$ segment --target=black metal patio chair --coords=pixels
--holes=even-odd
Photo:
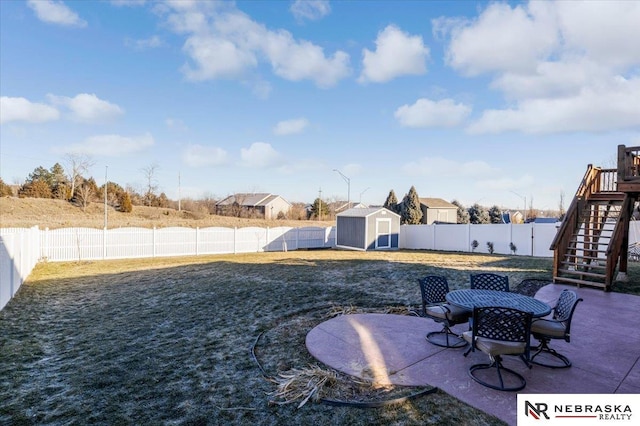
[[[523,389],[526,385],[526,379],[520,374],[513,370],[502,366],[502,355],[519,355],[530,369],[532,365],[527,361],[529,357],[532,313],[504,307],[475,307],[473,313],[473,321],[472,330],[463,333],[463,338],[472,345],[464,355],[466,356],[476,348],[490,356],[490,363],[472,365],[468,371],[471,378],[483,386],[502,391],[517,391]],[[489,370],[495,370],[497,377],[497,381],[492,379]]]
[[[490,273],[481,273],[477,274],[470,274],[470,289],[480,289],[491,290],[504,291],[509,292],[509,281],[508,276],[506,276]]]
[[[575,291],[565,289],[561,293],[553,310],[551,318],[542,318],[534,320],[532,324],[532,336],[540,342],[532,356],[530,361],[535,364],[551,368],[567,368],[572,365],[569,359],[548,346],[549,342],[553,339],[563,339],[567,342],[570,342],[570,334],[572,318],[576,307],[583,299],[578,297]]]
[[[418,280],[421,293],[422,303],[421,316],[429,318],[443,325],[442,331],[428,333],[426,339],[431,343],[438,346],[450,348],[458,348],[466,346],[466,341],[452,331],[450,327],[457,324],[466,323],[471,315],[469,311],[447,303],[446,300],[446,295],[449,291],[448,283],[446,278],[442,276],[431,275]]]

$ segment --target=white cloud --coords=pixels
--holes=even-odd
[[[226,151],[217,147],[209,147],[196,144],[187,147],[182,154],[182,159],[185,164],[191,167],[199,167],[216,166],[226,164],[228,161],[228,155]]]
[[[500,110],[486,110],[480,119],[470,125],[469,133],[498,133],[508,131],[522,131],[528,133],[542,133],[584,131],[599,132],[620,129],[640,127],[640,78],[629,80],[618,78],[610,86],[584,87],[577,95],[557,98],[528,99],[519,102],[516,108]]]
[[[187,64],[182,69],[189,80],[200,81],[221,78],[232,78],[241,76],[246,69],[256,67],[258,62],[256,56],[252,51],[242,49],[232,42],[221,37],[202,35],[189,37],[182,48],[188,56],[194,61],[194,64]]]
[[[33,10],[38,18],[42,21],[48,23],[56,24],[64,26],[79,27],[87,27],[87,22],[83,20],[73,11],[61,1],[45,0],[29,0],[27,3],[29,7]]]
[[[640,63],[640,50],[637,45],[640,38],[640,2],[635,1],[579,2],[559,2],[554,3],[559,19],[565,50],[583,53],[594,61],[599,63],[603,62],[615,67],[623,67]]]
[[[462,177],[466,178],[471,177],[484,176],[495,173],[495,169],[485,162],[481,161],[458,162],[439,157],[424,157],[414,161],[409,162],[402,166],[402,171],[409,176],[430,176],[442,178],[457,178]]]
[[[389,25],[377,35],[376,43],[376,52],[363,48],[363,70],[358,80],[362,83],[369,82],[385,82],[403,75],[420,75],[426,73],[426,61],[429,56],[429,48],[425,46],[421,36],[411,36],[393,25]]]
[[[306,118],[298,118],[289,120],[281,121],[277,124],[273,130],[274,134],[279,135],[288,135],[293,134],[300,133],[310,124]]]
[[[148,0],[109,0],[111,1],[109,2],[115,6],[140,6],[144,5],[147,1]]]
[[[167,118],[165,121],[166,126],[170,129],[181,131],[186,131],[189,129],[186,125],[182,120],[178,119],[171,118]]]
[[[0,124],[16,121],[23,121],[33,123],[39,123],[49,121],[58,120],[60,116],[59,112],[55,107],[40,103],[34,103],[22,97],[8,97],[2,96],[0,99]]]
[[[165,46],[164,42],[159,36],[155,35],[145,39],[141,39],[135,40],[129,39],[125,39],[125,45],[134,49],[139,50],[143,50],[157,48]]]
[[[50,101],[55,104],[64,106],[70,110],[70,118],[75,121],[89,123],[96,123],[108,121],[121,115],[124,113],[123,109],[117,105],[104,100],[100,99],[94,94],[81,93],[72,98],[61,96],[56,96],[51,94],[47,95]]]
[[[113,134],[101,135],[92,136],[77,144],[73,144],[62,148],[61,151],[66,153],[83,154],[94,156],[119,157],[134,153],[139,152],[153,145],[154,140],[151,134],[147,133],[143,135],[130,137]]]
[[[305,19],[312,20],[318,20],[329,14],[332,11],[328,0],[295,0],[290,9],[296,20],[301,21]]]
[[[349,55],[342,51],[337,51],[329,56],[325,56],[323,49],[319,46],[304,40],[297,40],[286,30],[270,30],[228,4],[215,5],[208,2],[177,2],[168,4],[173,8],[167,19],[174,31],[187,34],[187,39],[182,49],[191,60],[182,69],[188,79],[200,81],[221,78],[244,78],[246,73],[257,68],[263,62],[268,63],[276,75],[291,81],[312,80],[318,87],[329,88],[350,74]]]
[[[471,107],[460,103],[456,103],[451,99],[446,99],[438,101],[434,101],[424,98],[420,98],[412,105],[403,105],[396,110],[394,115],[401,125],[407,127],[453,127],[462,123],[471,112]]]
[[[532,2],[527,9],[519,5],[513,8],[507,3],[491,3],[480,15],[477,20],[465,22],[447,20],[447,24],[453,22],[453,27],[449,28],[451,35],[451,41],[446,54],[446,60],[449,65],[467,75],[475,75],[489,71],[525,71],[535,69],[538,60],[552,53],[558,42],[558,33],[554,14],[549,3],[542,2]],[[433,23],[436,28],[442,26],[437,21]]]
[[[249,148],[241,148],[241,154],[242,164],[247,167],[258,168],[267,168],[277,166],[281,164],[281,156],[269,143],[257,142],[252,144]]]
[[[468,76],[489,73],[493,78],[490,87],[501,92],[508,106],[487,110],[467,129],[472,133],[498,133],[508,131],[518,131],[530,133],[577,132],[598,132],[640,127],[640,79],[637,72],[640,65],[640,51],[637,47],[640,34],[640,3],[622,1],[600,2],[533,2],[512,7],[505,3],[492,3],[473,21],[444,18],[434,23],[436,30],[443,29],[451,38],[447,51],[447,61],[450,66]]]

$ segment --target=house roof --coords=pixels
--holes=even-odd
[[[258,206],[263,206],[267,205],[273,201],[278,198],[283,198],[278,195],[275,195],[267,193],[239,193],[230,196],[218,202],[217,205],[230,205],[236,202],[240,205],[245,206],[249,206],[253,207]],[[289,204],[286,200],[282,199]]]
[[[443,199],[439,198],[419,198],[421,204],[426,206],[428,208],[453,208],[457,209],[457,206]]]
[[[376,208],[352,208],[339,213],[335,216],[343,217],[341,216],[354,217],[367,217],[382,210],[385,210],[387,214],[390,214],[395,216],[400,217],[399,215],[394,212],[383,207],[378,207]]]

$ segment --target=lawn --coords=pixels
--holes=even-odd
[[[509,256],[411,251],[365,253],[331,250],[71,263],[40,263],[12,301],[0,313],[0,424],[229,424],[294,425],[303,424],[504,424],[440,391],[398,404],[368,409],[328,405],[312,401],[297,409],[299,401],[288,404],[276,395],[277,385],[269,379],[314,365],[327,370],[308,354],[304,345],[305,333],[334,313],[358,309],[380,312],[391,309],[405,311],[419,306],[417,278],[429,274],[446,274],[452,289],[466,287],[470,272],[489,271],[508,275],[513,290],[524,277],[550,278],[551,259]],[[338,374],[337,392],[346,400],[363,396],[362,391],[348,396],[348,378]],[[634,263],[630,271],[631,283],[617,289],[637,294],[640,271]],[[392,389],[388,395],[409,394],[418,389]]]

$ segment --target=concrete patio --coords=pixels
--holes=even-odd
[[[517,394],[513,392],[500,392],[482,386],[468,377],[467,370],[470,365],[487,361],[489,357],[478,351],[463,357],[464,349],[446,349],[431,344],[425,340],[426,333],[441,329],[440,325],[429,319],[410,316],[375,314],[356,314],[337,317],[320,324],[308,333],[306,343],[309,352],[324,364],[350,375],[375,379],[379,382],[413,386],[428,385],[435,386],[478,409],[496,416],[511,425],[515,425],[517,420],[516,405]],[[527,379],[527,386],[519,393],[528,394],[611,394],[615,393],[640,394],[640,296],[616,293],[607,293],[596,289],[550,284],[540,289],[535,297],[553,306],[560,292],[566,288],[576,291],[584,300],[577,306],[573,319],[571,343],[558,340],[551,341],[551,346],[570,358],[574,366],[566,369],[551,369],[535,365],[530,370],[517,357],[506,357],[505,365],[521,373]],[[466,329],[466,325],[460,325],[453,329],[460,333]]]

